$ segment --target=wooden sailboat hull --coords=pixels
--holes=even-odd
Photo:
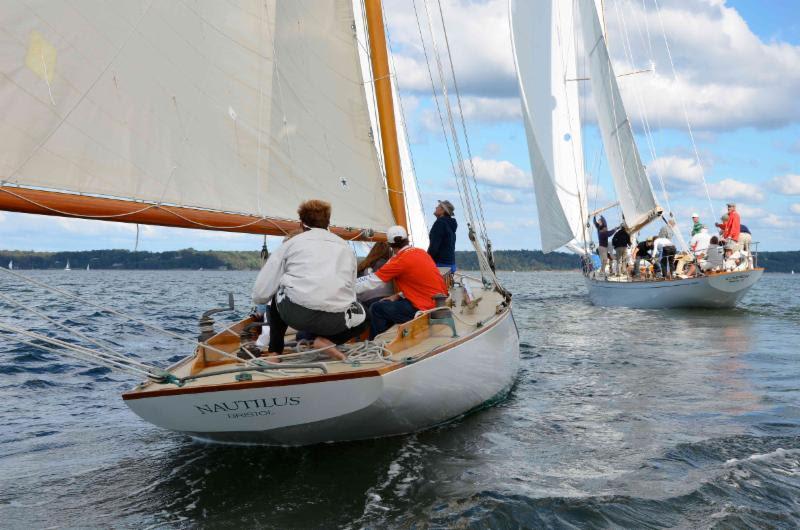
[[[746,271],[715,274],[701,277],[668,281],[641,281],[637,282],[600,280],[585,277],[590,300],[595,305],[617,307],[644,308],[733,308],[762,276],[764,269],[754,269]]]
[[[506,395],[514,383],[519,365],[519,339],[511,311],[507,309],[498,319],[434,355],[389,371],[336,380],[320,377],[318,381],[243,388],[177,392],[164,395],[125,400],[126,404],[144,420],[163,428],[183,432],[200,439],[234,444],[302,445],[382,437],[415,432],[446,422]]]

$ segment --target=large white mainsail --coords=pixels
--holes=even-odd
[[[318,196],[333,203],[333,225],[382,228],[394,224],[372,139],[353,27],[352,0],[235,1],[159,2],[124,0],[70,3],[42,1],[6,3],[0,14],[4,54],[0,54],[0,137],[4,146],[0,161],[0,180],[18,185],[294,220],[297,203]]]
[[[512,39],[517,70],[537,204],[543,251],[548,252],[569,244],[571,249],[580,250],[579,242],[586,241],[585,226],[587,213],[586,188],[580,118],[578,112],[578,97],[573,6],[571,1],[535,0],[511,0]]]
[[[590,67],[591,83],[598,121],[616,192],[625,223],[633,233],[659,215],[661,211],[657,203],[650,183],[640,158],[628,116],[624,107],[599,18],[595,0],[576,0],[580,14],[584,47]]]

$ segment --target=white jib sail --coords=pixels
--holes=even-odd
[[[579,115],[574,20],[572,1],[544,0],[519,0],[511,2],[512,38],[517,69],[538,211],[543,251],[548,252],[573,242],[571,249],[579,248],[586,239],[585,228],[587,209],[582,140]]]
[[[617,196],[626,225],[633,230],[637,230],[657,216],[660,211],[650,183],[641,161],[627,113],[624,107],[598,15],[595,0],[576,0],[580,14],[584,47],[590,67],[591,84],[597,117]]]
[[[298,202],[314,197],[333,203],[333,223],[340,226],[384,228],[393,221],[372,138],[353,26],[354,18],[351,0],[265,0],[170,2],[123,0],[64,2],[35,0],[28,2],[6,2],[0,12],[0,152],[0,179],[21,185],[295,220]]]

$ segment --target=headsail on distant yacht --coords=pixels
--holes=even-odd
[[[596,0],[511,0],[512,40],[530,156],[543,250],[547,252],[565,247],[581,256],[590,300],[599,305],[642,307],[732,307],[757,282],[764,270],[756,266],[755,256],[744,256],[736,271],[712,270],[702,274],[697,266],[694,274],[676,274],[675,279],[663,280],[626,272],[633,265],[625,259],[614,274],[599,271],[589,258],[595,251],[590,228],[593,217],[611,208],[618,208],[623,227],[632,238],[653,221],[665,218],[641,159],[608,51],[599,13],[602,8]],[[579,103],[578,84],[585,81],[591,86],[596,117],[617,200],[608,206],[589,212],[587,198],[588,183],[583,151],[581,119],[585,117]],[[579,57],[588,64],[588,78],[579,74],[577,66]]]

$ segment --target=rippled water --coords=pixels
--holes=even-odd
[[[800,527],[800,281],[789,275],[766,275],[738,309],[690,311],[603,309],[588,304],[580,275],[569,273],[507,273],[501,276],[515,295],[515,313],[522,340],[522,367],[515,389],[505,402],[446,426],[411,436],[364,442],[288,449],[209,446],[146,424],[130,413],[118,395],[136,383],[131,378],[0,340],[0,526],[7,528],[81,527],[348,528],[374,527],[489,528],[540,527]],[[187,335],[194,335],[199,312],[224,302],[226,289],[245,301],[255,273],[219,272],[33,272],[32,276]],[[59,297],[49,298],[2,275],[0,290],[151,362],[170,363],[186,354],[184,346],[90,307]],[[20,323],[19,310],[0,304],[0,320]],[[25,324],[42,331],[49,327],[34,317]]]

